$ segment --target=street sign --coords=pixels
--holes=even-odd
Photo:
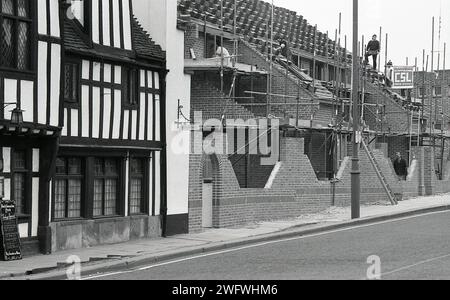
[[[6,200],[2,200],[0,203],[0,254],[2,258],[6,261],[21,260],[22,258],[20,238],[19,234],[17,218],[15,212],[15,205],[14,201]]]
[[[392,88],[395,89],[413,89],[414,87],[414,67],[412,66],[394,66],[392,72],[392,83],[393,81]]]

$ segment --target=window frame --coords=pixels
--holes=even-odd
[[[25,175],[25,183],[24,181],[25,189],[25,194],[23,206],[23,212],[17,213],[19,220],[22,220],[31,218],[31,210],[32,172],[32,153],[29,149],[19,148],[11,148],[11,163],[10,167],[11,169],[10,192],[11,200],[15,200],[15,174],[19,173]],[[25,169],[17,169],[15,165],[16,156],[18,151],[24,152],[25,156]]]
[[[92,204],[92,208],[91,211],[93,219],[110,218],[117,217],[121,215],[121,203],[122,187],[123,177],[124,177],[121,165],[120,159],[116,157],[93,157],[93,169],[92,180],[89,182],[92,183],[93,191],[89,198]],[[109,179],[117,179],[116,194],[115,213],[110,215],[105,215],[106,193],[106,181]],[[102,180],[102,215],[94,215],[95,182],[97,180]],[[117,170],[117,175],[109,174],[106,171],[106,160],[114,160],[116,164]],[[95,161],[98,159],[102,160],[103,168],[103,174],[101,175],[96,174],[95,169]]]
[[[135,156],[130,156],[129,163],[129,172],[128,185],[129,195],[127,195],[128,199],[128,211],[130,216],[134,216],[145,215],[149,214],[149,180],[150,158],[147,157],[134,155]],[[142,179],[142,185],[141,190],[142,196],[140,206],[140,213],[132,213],[131,208],[131,188],[132,180],[136,178]],[[142,174],[136,174],[138,173],[133,174],[132,169],[132,160],[139,160],[142,164]]]
[[[140,102],[140,72],[139,68],[122,66],[122,104],[125,109],[129,109],[134,110],[138,109]]]
[[[58,158],[66,158],[64,159],[76,158],[81,160],[82,184],[81,217],[77,218],[58,219],[54,218],[55,214],[55,202],[54,185],[53,183],[50,192],[52,197],[51,218],[52,222],[60,223],[77,221],[90,220],[94,221],[99,220],[126,217],[147,216],[151,214],[150,207],[152,196],[150,193],[151,186],[150,185],[151,164],[153,157],[153,152],[136,150],[131,152],[118,150],[101,150],[92,154],[92,150],[84,149],[75,149],[63,148],[58,154]],[[103,177],[95,175],[95,163],[96,159],[102,159],[104,165],[106,159],[113,159],[117,164],[117,170],[118,174],[116,211],[115,215],[94,216],[94,200],[95,194],[94,183],[96,178]],[[129,194],[131,182],[131,165],[126,162],[131,158],[135,158],[143,161],[143,200],[141,213],[137,214],[132,214],[130,209],[130,199]],[[52,177],[52,181],[58,178],[56,172]],[[104,210],[104,196],[103,194],[102,205],[102,213]],[[101,184],[105,185],[104,180]]]
[[[419,98],[425,97],[429,96],[428,95],[426,87],[419,87],[418,92],[419,96],[418,94]]]
[[[436,97],[440,97],[442,96],[442,92],[443,92],[442,86],[434,86],[433,89],[433,96]],[[437,93],[438,88],[440,91],[440,93]]]
[[[80,61],[73,60],[69,59],[66,59],[64,63],[64,91],[63,89],[64,104],[67,106],[75,107],[76,108],[80,106],[81,100],[82,85],[81,83],[82,79],[81,72],[82,65]],[[72,91],[76,93],[75,99],[70,99],[66,98],[65,92],[66,86],[65,87],[66,81],[66,67],[67,65],[71,65],[72,67],[76,67],[75,75],[76,77],[76,85],[75,89],[72,85]],[[72,70],[72,75],[74,75],[73,68]],[[71,83],[73,84],[73,79],[72,77]]]
[[[66,170],[66,174],[62,175],[55,172],[52,182],[52,220],[57,222],[64,221],[69,221],[74,220],[85,219],[86,215],[86,178],[85,173],[86,167],[86,163],[85,159],[81,157],[65,156],[58,156],[58,159],[64,159],[65,163]],[[80,179],[81,183],[81,189],[80,196],[81,194],[80,207],[80,216],[68,218],[69,204],[69,199],[68,195],[69,191],[69,180],[74,179]],[[58,180],[64,180],[66,183],[65,216],[64,218],[56,218],[55,213],[55,208],[56,200],[55,202],[56,194],[56,188],[55,181]],[[79,159],[81,166],[81,174],[77,175],[73,175],[68,174],[69,166],[69,159]]]
[[[14,56],[14,66],[3,66],[0,62],[0,70],[23,73],[35,73],[36,69],[36,57],[37,53],[36,48],[37,43],[36,8],[36,1],[26,1],[28,4],[28,17],[22,17],[18,15],[18,6],[17,4],[18,0],[12,0],[13,3],[14,15],[10,15],[2,12],[2,1],[0,0],[0,45],[1,43],[1,28],[3,25],[3,20],[8,19],[13,21],[13,26],[14,42],[13,46]],[[28,24],[28,51],[27,55],[28,59],[28,65],[26,69],[18,69],[18,43],[17,34],[20,21]]]

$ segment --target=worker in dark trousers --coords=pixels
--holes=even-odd
[[[400,152],[398,152],[397,155],[396,159],[394,161],[394,169],[400,181],[406,181],[408,174],[408,168],[406,160],[403,158]]]
[[[377,35],[373,35],[372,40],[368,43],[365,56],[365,64],[367,65],[369,62],[369,56],[372,56],[373,60],[373,70],[377,70],[377,62],[378,56],[380,52],[380,43],[377,39]]]

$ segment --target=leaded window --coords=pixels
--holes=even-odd
[[[27,200],[27,196],[29,192],[27,183],[29,175],[27,155],[26,151],[19,150],[15,150],[12,154],[12,200],[14,200],[16,205],[16,211],[18,215],[28,214]]]
[[[118,209],[117,205],[119,193],[119,188],[120,174],[117,160],[113,159],[108,159],[96,158],[94,166],[94,177],[95,175],[94,184],[93,211],[94,217],[113,216],[118,214]]]
[[[22,70],[31,70],[30,56],[31,58],[30,47],[31,24],[32,20],[30,10],[30,5],[31,1],[27,0],[0,0],[0,49],[1,53],[0,58],[0,67]]]
[[[135,69],[129,69],[125,68],[124,67],[122,83],[123,81],[123,93],[124,105],[130,107],[134,107],[138,104],[139,90],[139,82],[140,84],[138,71]]]
[[[130,214],[140,214],[145,212],[144,198],[144,182],[145,172],[144,174],[145,166],[145,161],[142,159],[131,159],[130,162]]]
[[[78,103],[79,101],[78,91],[80,82],[79,81],[79,65],[75,63],[66,63],[65,65],[64,82],[64,98],[66,102],[73,103]]]
[[[83,180],[82,161],[78,158],[58,158],[56,162],[56,174],[54,182],[54,219],[65,219],[80,218],[82,215],[82,184]]]

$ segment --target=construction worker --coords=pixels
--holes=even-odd
[[[276,48],[275,49],[273,59],[275,60],[282,61],[285,63],[289,63],[288,56],[288,43],[284,40],[280,38],[279,40],[278,38],[279,46]]]
[[[224,60],[224,65],[227,66],[230,64],[231,60],[231,56],[229,52],[226,48],[222,46],[220,41],[217,41],[217,49],[215,55],[217,57],[222,58],[223,56]]]
[[[388,87],[392,87],[393,80],[393,76],[394,70],[392,61],[390,60],[387,64],[386,84]]]
[[[394,169],[400,181],[405,181],[407,178],[408,172],[408,168],[406,160],[403,158],[400,152],[397,152],[396,157],[396,158],[393,163],[394,165]]]
[[[376,70],[377,68],[377,62],[378,56],[380,52],[380,43],[377,39],[377,35],[373,35],[372,39],[368,44],[366,49],[365,60],[365,62],[366,66],[369,62],[369,56],[372,56],[373,60],[373,70]]]

